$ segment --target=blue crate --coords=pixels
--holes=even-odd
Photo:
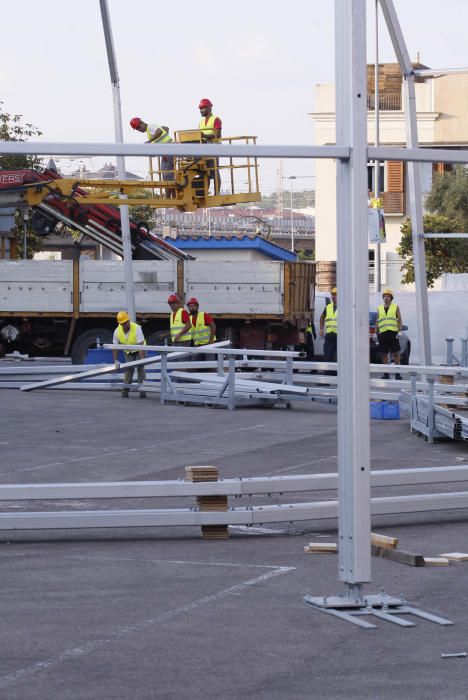
[[[383,404],[383,420],[396,420],[400,418],[400,410],[398,402],[394,402],[385,401]]]
[[[371,419],[382,419],[384,418],[383,411],[384,403],[386,402],[381,402],[374,401],[370,402],[370,415]]]

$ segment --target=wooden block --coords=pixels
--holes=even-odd
[[[304,547],[304,552],[309,553],[322,553],[337,552],[337,543],[310,543]]]
[[[467,561],[468,559],[468,553],[455,552],[451,552],[451,553],[440,554],[439,556],[453,561]]]
[[[398,538],[386,536],[381,534],[375,533],[371,533],[371,544],[381,547],[391,549],[395,549],[398,544]]]
[[[185,480],[194,482],[209,481],[217,481],[219,477],[219,472],[217,468],[212,466],[185,466]]]
[[[424,555],[407,552],[402,550],[392,549],[371,545],[371,551],[372,555],[383,558],[407,565],[419,567],[425,565]]]
[[[427,567],[429,565],[438,566],[448,566],[450,563],[448,559],[443,557],[424,557],[424,563]]]
[[[201,526],[202,536],[205,539],[229,539],[228,525],[208,525],[206,526]]]

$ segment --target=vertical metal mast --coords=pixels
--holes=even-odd
[[[114,116],[115,139],[116,143],[123,143],[123,135],[120,90],[120,86],[108,7],[107,0],[99,0],[110,74],[112,84]],[[124,269],[127,305],[127,311],[132,321],[136,320],[133,279],[132,255],[129,216],[129,209],[127,205],[121,205],[120,210],[123,251]],[[117,170],[118,178],[124,180],[126,176],[125,160],[124,156],[117,156]],[[127,199],[126,195],[120,194],[120,199]]]
[[[420,350],[420,364],[427,365],[432,365],[426,273],[421,185],[420,164],[415,162],[408,162],[408,179],[410,199],[410,213],[411,217],[416,295],[416,305],[418,324],[418,338]],[[406,132],[407,146],[411,148],[418,148],[417,120],[414,72],[394,6],[393,0],[380,0],[381,7],[395,52],[404,78]]]
[[[338,290],[338,423],[339,519],[339,578],[347,584],[347,595],[351,598],[361,599],[361,584],[370,580],[370,464],[369,385],[368,310],[367,170],[367,89],[366,56],[366,0],[335,0],[336,144],[349,144],[351,148],[350,160],[337,160],[337,268]]]
[[[375,0],[375,58],[374,81],[374,106],[375,128],[375,145],[377,148],[380,144],[380,109],[379,70],[379,25],[378,20],[379,4],[379,0]],[[377,242],[375,252],[374,268],[375,284],[375,291],[380,294],[381,288],[381,244]],[[374,188],[374,195],[375,199],[379,199],[380,195],[380,161],[376,158],[374,175],[375,179]]]

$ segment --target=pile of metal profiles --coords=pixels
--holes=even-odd
[[[312,520],[335,519],[338,513],[337,500],[318,500],[306,502],[280,503],[252,506],[251,501],[245,506],[224,508],[217,511],[203,511],[196,507],[155,509],[142,506],[122,509],[105,508],[100,504],[99,510],[89,510],[88,500],[204,497],[213,496],[239,497],[257,495],[279,497],[283,494],[336,490],[338,483],[338,474],[327,474],[242,478],[197,482],[179,480],[165,481],[84,482],[76,483],[16,484],[0,486],[0,500],[4,502],[4,509],[0,516],[0,530],[13,530],[161,526],[242,525]],[[373,515],[380,515],[461,509],[468,508],[468,490],[445,493],[413,494],[371,498],[371,511]],[[457,465],[444,467],[380,470],[371,472],[371,483],[373,487],[417,486],[468,482],[468,465]],[[20,501],[50,501],[67,500],[74,503],[65,510],[46,510],[44,505],[39,511],[8,511],[8,504]]]

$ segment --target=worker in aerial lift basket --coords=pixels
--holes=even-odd
[[[113,341],[113,345],[146,345],[145,340],[141,326],[136,323],[130,321],[130,317],[126,311],[119,311],[117,318],[118,325],[114,332]],[[122,398],[128,398],[129,394],[129,386],[132,382],[135,367],[130,367],[125,369],[124,378],[124,386],[121,393]],[[145,358],[145,350],[126,350],[123,348],[125,355],[126,362],[131,362],[141,358]],[[140,390],[139,394],[140,398],[146,398],[146,392],[141,389],[145,380],[145,371],[144,366],[138,366],[137,371]],[[113,357],[116,368],[120,368],[120,364],[118,360],[118,350],[113,350]]]
[[[148,124],[139,117],[133,117],[130,121],[130,125],[133,129],[142,133],[146,133],[147,137],[146,143],[171,143],[172,139],[169,134],[169,127],[165,126],[161,126],[154,124]],[[160,160],[161,176],[162,180],[173,182],[175,178],[175,162],[173,156],[161,156]],[[175,190],[170,189],[166,189],[166,198],[175,198]]]
[[[388,363],[389,357],[393,361],[395,365],[400,365],[400,349],[399,334],[402,330],[402,319],[399,307],[393,300],[394,298],[392,290],[388,289],[384,289],[383,294],[383,304],[378,306],[377,314],[376,329],[380,352],[382,356],[382,362]],[[401,381],[402,375],[396,374],[395,378]],[[385,373],[382,378],[389,379],[389,374]]]
[[[220,141],[222,129],[222,122],[220,118],[212,114],[212,102],[206,98],[200,99],[199,107],[201,118],[199,124],[199,129],[201,133],[202,142],[207,143],[216,143]],[[219,159],[216,158],[207,160],[207,166],[209,169],[209,179],[214,181],[214,186],[215,194],[219,194],[221,186],[221,179],[219,171]]]
[[[187,303],[191,321],[192,328],[191,329],[193,346],[198,347],[210,344],[216,341],[216,326],[212,316],[208,313],[199,310],[199,301],[193,296]],[[212,359],[209,354],[196,354],[193,359],[199,361]]]

